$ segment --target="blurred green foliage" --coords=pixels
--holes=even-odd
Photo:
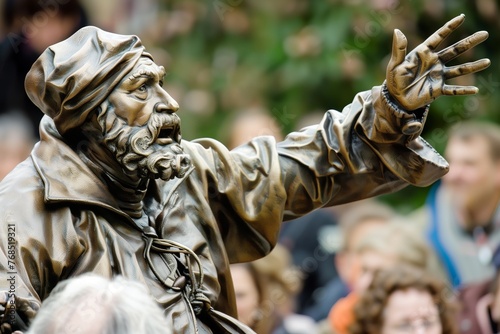
[[[206,136],[224,140],[228,122],[236,112],[252,107],[265,108],[276,117],[285,133],[294,130],[304,116],[329,109],[340,110],[351,102],[356,93],[382,83],[391,48],[393,28],[398,28],[407,36],[411,50],[451,18],[461,13],[466,14],[466,22],[445,43],[451,44],[479,30],[488,30],[491,36],[486,42],[461,56],[451,63],[461,63],[487,57],[492,60],[492,66],[485,71],[456,80],[461,84],[471,84],[480,87],[479,95],[464,97],[443,97],[433,103],[423,136],[442,153],[445,144],[447,127],[462,119],[485,118],[499,123],[500,117],[496,107],[500,104],[500,84],[498,55],[500,42],[498,0],[424,0],[420,1],[374,0],[322,0],[318,1],[298,0],[195,0],[162,1],[158,22],[151,24],[148,43],[156,47],[156,56],[167,68],[166,88],[180,103],[184,137],[188,139]],[[423,204],[427,189],[410,187],[394,195],[383,196],[385,200],[405,212]]]

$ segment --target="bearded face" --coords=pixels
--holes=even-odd
[[[102,111],[97,118],[102,130],[103,142],[114,155],[125,173],[131,177],[147,178],[154,177],[167,181],[176,177],[182,178],[191,166],[191,161],[189,155],[185,154],[180,144],[181,139],[180,130],[180,118],[174,113],[152,113],[147,123],[141,126],[131,126],[123,119],[116,115],[114,106],[107,101],[101,105]]]

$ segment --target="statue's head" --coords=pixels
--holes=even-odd
[[[180,120],[177,115],[178,104],[162,87],[165,71],[163,67],[155,64],[151,56],[144,49],[138,37],[119,35],[103,31],[95,27],[85,27],[66,40],[47,48],[35,63],[26,78],[25,86],[29,97],[44,113],[53,119],[56,128],[63,138],[70,140],[76,134],[87,134],[86,139],[100,141],[116,158],[125,173],[142,177],[155,177],[167,180],[177,176],[181,177],[190,167],[190,160],[181,147]]]

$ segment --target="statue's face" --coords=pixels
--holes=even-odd
[[[160,178],[164,180],[168,180],[174,177],[182,177],[191,165],[189,156],[184,153],[180,143],[181,139],[180,130],[180,120],[176,113],[179,104],[162,88],[162,80],[165,73],[163,67],[159,67],[148,58],[141,58],[137,65],[124,78],[101,106],[103,110],[98,119],[102,131],[104,144],[113,152],[126,173],[132,176]]]
[[[178,110],[179,106],[177,102],[162,88],[165,71],[162,66],[157,66],[150,58],[142,57],[136,65],[108,97],[109,101],[116,107],[116,115],[126,120],[129,126],[143,126],[154,112],[169,114],[173,114]],[[172,134],[178,134],[178,124],[172,124]]]

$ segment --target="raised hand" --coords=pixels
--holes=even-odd
[[[480,31],[440,51],[435,51],[441,42],[463,23],[465,16],[461,14],[448,22],[407,55],[406,56],[407,40],[401,30],[395,29],[393,38],[392,55],[387,68],[386,77],[386,84],[389,93],[401,107],[408,111],[416,110],[427,105],[441,95],[458,95],[475,94],[479,90],[474,86],[463,86],[447,85],[444,80],[483,70],[490,65],[489,59],[483,59],[473,62],[447,67],[443,65],[487,39],[489,34],[485,31]]]

